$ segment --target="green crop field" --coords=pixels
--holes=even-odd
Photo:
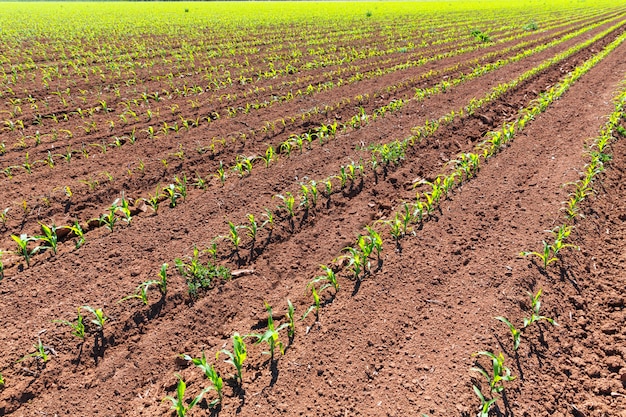
[[[622,162],[611,150],[624,134],[626,3],[598,0],[449,1],[395,2],[0,2],[0,324],[0,415],[345,415],[493,416],[498,415],[604,415],[624,405],[623,353],[615,347],[623,333],[604,323],[603,313],[595,312],[604,340],[579,348],[575,316],[584,306],[579,285],[593,273],[578,230],[599,219],[593,209],[606,169]],[[588,372],[590,359],[599,357],[607,366]],[[586,358],[568,361],[577,352]]]

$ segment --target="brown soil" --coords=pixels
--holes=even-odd
[[[169,403],[161,399],[176,392],[176,372],[186,380],[190,399],[208,384],[201,371],[179,357],[183,353],[198,357],[204,352],[226,381],[222,408],[210,410],[204,400],[189,415],[296,416],[474,416],[479,404],[471,385],[486,386],[474,370],[477,351],[503,352],[514,376],[491,415],[522,416],[626,416],[626,352],[624,251],[626,247],[626,144],[618,140],[612,148],[614,156],[584,207],[570,240],[581,250],[568,249],[547,271],[518,253],[539,248],[545,232],[563,221],[562,203],[570,190],[562,185],[578,179],[586,161],[583,154],[587,140],[597,135],[613,108],[612,100],[626,74],[625,43],[579,80],[478,173],[444,200],[433,218],[408,233],[397,245],[386,232],[380,261],[364,281],[355,281],[344,269],[339,275],[340,291],[324,290],[318,320],[313,313],[296,324],[295,338],[280,332],[287,349],[272,360],[250,338],[241,389],[230,376],[234,369],[213,354],[231,346],[231,334],[263,333],[268,325],[263,302],[272,305],[277,323],[283,323],[289,299],[300,317],[312,303],[306,284],[353,243],[365,225],[389,218],[402,202],[415,198],[414,182],[437,177],[460,152],[470,152],[486,133],[512,120],[528,103],[624,32],[624,27],[523,83],[473,116],[464,116],[412,147],[401,165],[371,174],[330,198],[321,197],[315,210],[300,210],[292,223],[278,210],[274,231],[262,230],[254,246],[246,236],[238,253],[220,242],[217,262],[243,274],[190,297],[183,277],[174,270],[174,259],[192,256],[194,246],[205,250],[215,236],[228,234],[228,221],[245,225],[249,213],[262,220],[264,208],[277,208],[276,194],[298,193],[301,181],[326,179],[345,165],[369,154],[362,147],[408,137],[412,128],[459,108],[551,57],[621,21],[623,14],[596,16],[593,21],[612,20],[572,40],[472,80],[423,101],[411,100],[405,107],[358,129],[346,129],[328,142],[282,156],[267,169],[257,161],[251,174],[241,178],[231,171],[223,186],[212,176],[221,161],[231,166],[237,155],[262,154],[265,148],[322,122],[350,120],[362,105],[368,113],[395,98],[411,99],[414,87],[430,86],[469,68],[469,61],[514,44],[508,43],[344,86],[196,128],[148,140],[142,131],[140,141],[101,151],[88,145],[109,139],[118,132],[68,138],[23,150],[12,146],[0,159],[3,167],[20,163],[29,149],[34,159],[86,144],[90,158],[74,154],[70,164],[57,157],[54,169],[38,164],[30,175],[18,168],[13,178],[2,178],[1,200],[12,204],[9,219],[1,231],[0,247],[14,249],[11,234],[38,234],[38,222],[61,225],[97,217],[121,194],[137,201],[184,174],[208,177],[208,190],[190,188],[188,196],[172,208],[162,201],[158,213],[140,209],[128,225],[121,222],[111,231],[92,222],[83,247],[74,249],[75,237],[65,237],[55,255],[48,250],[33,257],[28,268],[17,254],[4,255],[5,276],[1,283],[0,372],[7,382],[0,389],[0,415],[146,416],[169,415]],[[342,97],[352,100],[316,118],[245,141],[229,141],[219,152],[198,154],[197,148],[210,145],[210,137],[229,137],[243,126],[259,130],[265,122],[338,103]],[[509,329],[493,317],[505,316],[518,325],[530,312],[529,296],[542,289],[542,313],[558,321],[558,328],[544,322],[525,331],[519,351],[512,351]],[[59,320],[74,320],[78,306],[101,307],[109,318],[101,335],[92,326],[81,344]],[[137,300],[118,302],[143,282],[155,278],[162,263],[170,264],[167,296],[151,288],[148,306]],[[389,93],[384,88],[417,78],[430,70],[442,70],[458,63],[458,69]],[[160,105],[163,116],[178,104],[185,118],[192,117],[185,96]],[[52,356],[46,363],[28,355],[40,339]],[[85,123],[73,113],[63,128],[79,132]],[[198,115],[218,110],[206,96]],[[572,31],[592,22],[585,21],[553,30]],[[145,129],[152,124],[143,119],[125,128]],[[313,81],[322,79],[327,69],[308,73]],[[93,191],[79,180],[99,180]],[[104,131],[107,115],[95,116]],[[492,56],[492,61],[514,55],[510,52]],[[146,90],[159,90],[159,82],[153,81]],[[404,61],[396,56],[388,66]],[[18,136],[6,133],[10,144]],[[66,196],[65,185],[75,192]]]

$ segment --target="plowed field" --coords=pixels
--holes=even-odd
[[[0,301],[0,416],[174,416],[168,396],[177,398],[178,376],[187,383],[186,403],[211,384],[202,370],[182,355],[207,359],[224,381],[222,403],[213,389],[187,415],[252,416],[476,416],[481,407],[478,393],[496,401],[485,408],[483,416],[626,416],[626,222],[626,122],[626,5],[618,2],[501,5],[437,2],[419,8],[416,3],[269,4],[243,3],[116,4],[12,4],[0,19],[2,51],[0,159]],[[232,351],[234,334],[243,335],[248,350],[240,382],[222,350]],[[274,354],[261,337],[273,324],[278,328]],[[487,352],[505,360],[499,383]],[[517,350],[509,327],[495,316],[507,319],[521,334]],[[86,327],[82,338],[73,334],[79,313]],[[295,309],[292,335],[288,326],[288,301]],[[156,283],[166,263],[167,290]],[[92,310],[101,309],[106,319],[100,328]],[[44,231],[48,226],[57,237],[56,248]],[[582,192],[576,207],[567,203]]]

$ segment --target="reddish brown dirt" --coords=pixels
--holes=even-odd
[[[474,416],[479,405],[471,384],[486,385],[472,368],[477,351],[503,352],[516,380],[509,382],[493,416],[626,416],[625,280],[624,273],[626,144],[618,140],[613,147],[614,157],[578,219],[572,240],[581,250],[566,250],[561,260],[544,271],[518,252],[538,249],[545,232],[563,220],[561,205],[570,190],[561,186],[577,179],[585,164],[583,152],[586,141],[597,135],[613,108],[612,100],[626,74],[626,44],[622,44],[517,136],[512,143],[442,203],[436,215],[400,241],[398,248],[386,232],[381,263],[363,282],[356,282],[344,271],[339,274],[340,291],[324,291],[318,322],[312,314],[297,323],[293,340],[280,331],[287,350],[272,362],[249,337],[241,390],[231,382],[232,367],[214,358],[214,352],[231,347],[230,335],[265,332],[267,322],[263,301],[273,306],[275,319],[283,324],[288,298],[300,317],[312,302],[306,284],[355,240],[366,224],[389,217],[401,202],[415,197],[414,180],[435,178],[458,153],[471,151],[486,133],[510,120],[528,103],[623,32],[623,28],[524,83],[470,117],[461,118],[415,146],[401,165],[372,176],[329,198],[321,197],[316,210],[298,212],[292,228],[282,213],[272,234],[264,229],[253,249],[247,236],[238,255],[221,242],[217,256],[220,265],[254,271],[218,284],[191,299],[183,278],[173,268],[174,259],[191,256],[194,245],[204,250],[215,236],[228,234],[227,220],[243,225],[249,212],[261,220],[264,207],[276,208],[278,193],[297,192],[300,181],[325,178],[367,153],[354,148],[407,137],[411,128],[458,108],[549,58],[617,23],[619,18],[569,42],[477,78],[423,102],[415,102],[360,129],[347,129],[325,144],[281,158],[267,169],[258,162],[249,176],[240,179],[232,172],[223,187],[211,176],[207,191],[195,189],[173,209],[162,202],[158,213],[139,212],[128,226],[120,222],[112,232],[101,226],[87,231],[85,246],[74,250],[74,238],[61,243],[56,256],[48,251],[34,256],[28,268],[17,255],[5,255],[5,277],[1,282],[0,372],[7,382],[0,389],[0,415],[153,416],[171,413],[161,399],[175,393],[177,372],[188,382],[188,399],[208,385],[200,370],[179,359],[183,352],[198,357],[204,351],[226,381],[223,407],[209,411],[205,400],[189,415],[302,416]],[[97,216],[124,191],[131,198],[145,197],[159,184],[169,184],[175,175],[214,174],[220,160],[231,161],[239,154],[260,153],[260,144],[275,143],[292,133],[301,133],[307,126],[242,143],[229,143],[218,157],[195,153],[195,143],[206,144],[207,135],[228,135],[242,119],[221,120],[219,130],[198,129],[98,152],[83,160],[77,153],[70,165],[60,159],[54,170],[43,167],[3,179],[2,201],[28,200],[24,214],[14,205],[0,240],[4,247],[13,248],[10,234],[37,233],[37,222],[64,224]],[[258,120],[271,120],[343,97],[372,94],[367,110],[412,93],[373,95],[384,87],[408,79],[412,74],[395,74],[268,109]],[[542,288],[542,313],[557,320],[559,328],[543,323],[525,332],[518,352],[512,350],[508,329],[494,317],[505,316],[519,324],[529,311],[528,291],[535,293]],[[81,304],[103,309],[109,318],[100,340],[93,327],[82,344],[58,320],[72,320]],[[170,263],[168,294],[161,299],[153,288],[147,307],[136,301],[117,302],[156,275],[162,262]],[[28,355],[39,338],[52,355],[46,364]],[[359,111],[356,101],[335,110],[332,116],[343,122]],[[482,50],[426,68],[436,69],[482,56]],[[94,192],[73,186],[82,178],[101,180]],[[145,171],[124,175],[138,157],[146,163]],[[69,199],[61,190],[71,182],[75,194]],[[187,158],[171,156],[182,144]],[[115,181],[104,181],[101,171],[111,172]],[[3,163],[18,153],[13,148]]]

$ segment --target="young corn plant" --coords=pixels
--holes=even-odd
[[[284,196],[279,194],[273,197],[277,197],[282,200],[283,204],[283,205],[278,206],[279,209],[285,210],[290,218],[296,217],[295,216],[295,197],[289,192],[287,192]]]
[[[183,173],[182,179],[177,176],[174,177],[175,184],[174,185],[175,190],[182,199],[185,200],[187,196],[188,184],[188,180],[185,173],[184,175]]]
[[[564,243],[564,241],[570,234],[572,230],[572,227],[564,224],[550,231],[555,237],[554,241],[551,245],[545,241],[542,241],[543,247],[543,252],[537,252],[533,251],[529,252],[521,252],[519,255],[525,257],[530,255],[539,257],[543,264],[544,270],[547,270],[548,265],[559,260],[558,255],[563,248],[572,247],[572,248],[579,249],[576,245]]]
[[[315,282],[310,282],[307,286],[307,291],[310,290],[313,298],[313,303],[302,316],[300,320],[304,320],[312,311],[315,311],[316,322],[319,322],[319,311],[321,307],[321,302],[320,297],[315,285]]]
[[[242,377],[243,365],[247,357],[247,348],[245,343],[244,338],[237,333],[232,336],[233,344],[233,350],[232,352],[226,349],[217,352],[216,359],[219,359],[220,352],[224,354],[229,358],[225,362],[235,367],[237,373],[235,378],[241,388],[243,382]]]
[[[489,417],[489,410],[491,409],[492,405],[496,403],[498,399],[496,396],[490,399],[487,399],[476,385],[472,385],[474,391],[478,397],[481,403],[479,410],[478,417]]]
[[[331,287],[335,290],[335,294],[339,289],[339,284],[334,271],[329,267],[325,265],[319,265],[324,274],[316,277],[309,283],[309,285],[313,284],[322,283],[319,292]]]
[[[347,251],[347,254],[343,255],[343,256],[348,262],[347,268],[353,272],[355,280],[359,281],[361,273],[364,269],[366,260],[363,253],[358,249],[351,247],[347,247],[342,250]]]
[[[304,208],[303,209],[307,212],[311,207],[312,209],[312,203],[310,199],[310,191],[307,185],[303,184],[300,184],[301,189],[300,204],[299,206]]]
[[[215,369],[213,365],[208,364],[204,351],[202,353],[202,357],[198,358],[193,358],[188,355],[181,355],[182,359],[189,361],[194,365],[203,371],[205,375],[212,385],[208,387],[208,390],[215,390],[218,396],[218,398],[209,403],[209,407],[214,407],[222,403],[223,393],[223,380]]]
[[[42,223],[40,223],[41,228],[43,235],[34,237],[36,239],[41,241],[45,244],[41,248],[43,249],[48,248],[52,249],[53,253],[56,254],[57,252],[58,237],[57,234],[57,226],[54,225],[48,226]]]
[[[243,155],[239,155],[236,160],[234,165],[231,169],[235,172],[241,177],[251,174],[253,166],[252,161],[253,163],[254,157],[247,157]]]
[[[266,310],[268,314],[268,328],[264,334],[251,334],[250,336],[258,338],[256,344],[267,343],[269,351],[262,353],[270,355],[270,359],[273,363],[275,350],[278,346],[280,353],[284,355],[284,346],[280,339],[279,331],[289,326],[289,323],[285,323],[277,328],[275,326],[272,315],[272,307],[266,302],[264,302]]]
[[[4,264],[2,260],[2,257],[5,252],[1,250],[0,251],[0,280],[1,282],[3,278],[4,280]]]
[[[222,186],[223,185],[224,185],[226,178],[226,171],[223,165],[222,161],[220,161],[219,166],[216,172],[216,173],[212,175],[217,178]]]
[[[182,197],[182,196],[179,191],[179,186],[178,188],[176,184],[169,184],[168,186],[163,189],[164,193],[169,200],[170,202],[170,207],[173,208],[176,206],[177,202],[178,199]]]
[[[0,224],[4,230],[5,227],[6,229],[6,223],[8,219],[8,213],[10,209],[10,207],[9,207],[0,211]]]
[[[265,155],[260,157],[264,162],[266,168],[269,168],[270,164],[275,160],[277,159],[277,155],[273,147],[270,145],[266,150]]]
[[[479,351],[471,356],[486,356],[492,361],[492,375],[489,374],[486,369],[481,366],[477,367],[472,367],[471,370],[479,373],[485,377],[489,384],[491,393],[501,393],[504,389],[503,383],[514,380],[516,378],[511,375],[511,371],[508,367],[504,366],[504,357],[502,353],[496,355],[488,351]]]
[[[134,293],[122,298],[118,303],[129,300],[136,299],[140,299],[144,305],[148,305],[149,300],[148,299],[148,291],[150,287],[154,285],[158,285],[158,281],[154,280],[150,280],[140,284],[136,289],[135,293]]]
[[[382,246],[382,239],[379,233],[374,230],[373,228],[366,224],[366,228],[370,242],[371,246],[375,249],[377,254],[377,258],[380,264],[380,255],[382,251],[383,247]]]
[[[64,320],[54,320],[54,322],[66,325],[70,327],[71,333],[74,336],[78,338],[82,341],[84,341],[86,333],[85,330],[85,326],[83,322],[83,317],[81,314],[81,309],[79,306],[77,313],[77,318],[75,322],[72,322]]]
[[[288,301],[287,299],[288,307],[286,314],[286,317],[288,321],[288,325],[287,329],[289,338],[291,343],[295,335],[295,308],[289,299]]]
[[[520,344],[521,338],[521,330],[516,328],[508,319],[502,316],[498,316],[494,318],[504,323],[509,327],[512,337],[514,350],[517,350]]]
[[[20,236],[12,235],[11,234],[11,238],[16,242],[18,248],[15,253],[23,257],[28,268],[30,265],[30,260],[35,254],[39,252],[40,248],[39,246],[32,249],[29,248],[29,243],[37,240],[37,237],[30,237],[25,234],[21,234]]]
[[[38,358],[44,365],[50,358],[50,353],[52,352],[51,348],[44,345],[39,337],[37,344],[33,345],[35,351],[24,356],[17,362],[21,362],[30,357]]]
[[[564,224],[552,230],[555,237],[554,241],[551,247],[555,257],[558,257],[560,250],[564,248],[570,247],[579,250],[579,247],[573,244],[564,243],[564,240],[568,238],[573,228],[574,227]]]
[[[259,225],[255,218],[253,214],[248,214],[247,216],[248,220],[248,224],[243,226],[246,230],[248,236],[251,240],[252,242],[252,247],[254,247],[258,234],[259,230],[263,227],[263,225]]]
[[[278,208],[280,210],[284,210],[287,212],[290,226],[292,231],[294,230],[295,226],[294,222],[295,214],[295,197],[288,191],[284,196],[279,194],[274,196],[279,198],[283,201],[283,205],[279,205]]]
[[[130,224],[132,217],[130,209],[130,205],[129,201],[125,197],[123,192],[122,197],[114,201],[113,205],[116,206],[116,211],[122,213],[122,219],[128,224]]]
[[[84,232],[84,231],[78,221],[75,220],[73,225],[63,226],[65,228],[69,230],[71,234],[72,234],[78,238],[75,244],[75,248],[78,249],[85,243]]]
[[[205,388],[187,405],[184,398],[186,390],[186,384],[180,375],[176,374],[178,381],[177,389],[176,393],[176,397],[167,396],[162,400],[165,401],[169,400],[172,404],[171,409],[175,410],[177,417],[185,417],[190,410],[198,403],[202,400],[203,396],[211,389],[209,388]]]
[[[118,211],[117,200],[109,207],[108,212],[101,215],[98,220],[101,225],[104,224],[112,232],[118,220],[116,213]]]
[[[239,229],[246,226],[238,226],[228,220],[229,230],[229,234],[222,237],[227,240],[232,244],[234,251],[238,256],[239,253],[239,249],[242,241],[239,233]]]
[[[161,190],[159,185],[158,187],[158,184],[154,194],[148,194],[148,198],[144,199],[145,202],[151,207],[155,214],[158,212],[159,204],[160,201],[163,196],[164,198],[164,194],[161,194]]]
[[[163,263],[159,271],[158,276],[159,280],[155,280],[155,284],[163,297],[167,294],[167,271],[168,265],[167,263]]]
[[[540,288],[536,294],[528,293],[531,301],[531,309],[532,313],[530,318],[523,318],[523,327],[525,328],[534,323],[544,320],[553,325],[554,326],[558,326],[558,323],[554,319],[544,316],[540,315],[541,302],[540,298],[542,294],[542,289]]]
[[[88,305],[84,305],[79,308],[79,313],[81,309],[86,310],[94,315],[95,318],[90,321],[96,326],[99,332],[103,332],[105,322],[109,319],[105,316],[102,309],[95,309]]]
[[[558,260],[558,258],[552,256],[552,246],[545,241],[542,241],[543,247],[543,252],[531,251],[524,251],[519,254],[523,257],[530,256],[537,256],[541,260],[543,264],[544,270],[547,270],[548,265]]]

